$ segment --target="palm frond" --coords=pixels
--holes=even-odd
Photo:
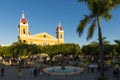
[[[88,30],[87,40],[91,39],[93,37],[94,31],[96,27],[96,19],[95,19],[90,26]]]
[[[120,44],[120,40],[114,40],[115,43]]]
[[[78,2],[87,2],[89,0],[78,0]]]
[[[78,26],[76,31],[79,35],[80,37],[82,33],[83,33],[84,29],[89,22],[90,22],[92,18],[91,14],[90,16],[85,15],[84,19],[80,21],[80,24]]]
[[[112,16],[109,12],[105,12],[102,17],[107,21],[111,20]]]
[[[94,41],[89,44],[93,45],[100,44],[98,42]]]
[[[110,44],[110,41],[104,41],[103,44]]]
[[[114,7],[114,8],[118,6],[120,6],[120,0],[110,0],[112,1],[112,5],[110,5]]]

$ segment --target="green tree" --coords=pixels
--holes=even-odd
[[[90,13],[89,15],[85,15],[84,19],[81,20],[80,23],[77,28],[77,31],[80,37],[81,35],[82,34],[84,30],[87,25],[87,24],[91,23],[89,26],[87,37],[87,40],[91,39],[93,36],[95,28],[97,27],[98,29],[99,45],[100,60],[101,62],[101,76],[105,75],[104,74],[104,66],[103,51],[103,45],[102,36],[102,32],[100,24],[101,17],[102,18],[106,20],[110,20],[112,15],[111,16],[110,11],[120,5],[120,0],[77,0],[80,2],[85,2],[87,4],[89,11],[90,9]]]
[[[106,37],[102,37],[102,41],[104,45],[109,44],[111,43],[107,40],[106,41],[107,38]],[[98,40],[99,42],[99,39],[97,39],[98,41],[94,41],[89,44],[99,45],[99,44]]]
[[[15,42],[17,43],[13,43],[10,47],[10,52],[13,56],[15,58],[16,57],[25,56],[34,55],[41,52],[40,46],[34,45],[36,44],[31,44],[19,43]]]
[[[0,55],[2,55],[2,47],[0,45]]]
[[[120,40],[114,40],[115,43],[119,45],[120,45]]]

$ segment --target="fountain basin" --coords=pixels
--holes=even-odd
[[[65,67],[64,71],[62,68],[61,70],[61,66],[55,66],[53,67],[49,67],[44,69],[44,72],[51,75],[58,75],[62,76],[60,75],[64,76],[71,75],[75,75],[80,74],[83,70],[83,68],[70,66],[65,66]]]

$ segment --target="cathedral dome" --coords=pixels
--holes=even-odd
[[[24,10],[22,13],[22,18],[20,19],[20,23],[27,24],[29,22],[25,19]]]
[[[62,31],[63,30],[62,26],[58,26],[56,30],[56,31],[61,30]]]
[[[63,29],[60,22],[59,21],[58,28],[57,26],[56,31],[60,30],[61,32]]]
[[[22,23],[28,23],[28,21],[24,18],[23,18],[19,21]]]

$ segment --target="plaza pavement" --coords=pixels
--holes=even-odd
[[[5,76],[4,77],[0,76],[0,80],[95,80],[96,77],[99,76],[99,72],[96,70],[93,72],[88,72],[86,68],[87,67],[82,67],[84,68],[84,72],[81,74],[74,76],[66,76],[68,77],[64,76],[52,76],[45,74],[40,75],[36,77],[32,76],[30,73],[30,68],[26,68],[22,69],[22,74],[21,78],[18,78],[18,72],[16,71],[18,71],[16,66],[8,66],[4,65],[0,64],[0,69],[2,65],[3,66],[4,66],[5,70]],[[120,80],[120,79],[118,79],[114,78],[112,71],[114,70],[110,69],[108,70],[110,71],[105,72],[106,76],[110,77],[109,78],[109,80]]]

